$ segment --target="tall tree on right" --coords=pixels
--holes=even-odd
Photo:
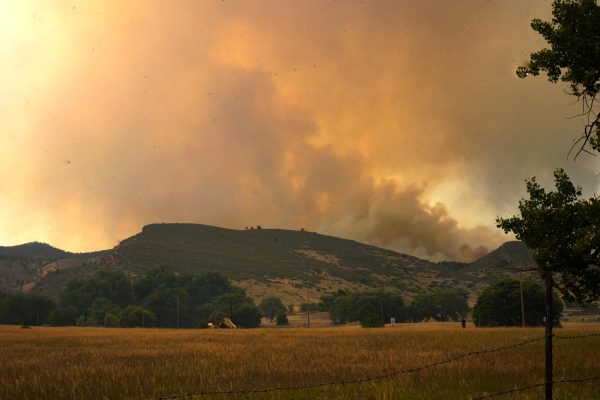
[[[581,189],[574,186],[562,168],[554,172],[556,191],[546,191],[533,177],[525,182],[530,199],[521,199],[519,203],[520,216],[497,219],[497,226],[507,233],[512,232],[532,250],[535,263],[546,284],[545,304],[546,308],[546,369],[545,400],[552,400],[553,372],[552,347],[553,295],[553,287],[558,288],[566,299],[577,299],[579,302],[596,300],[600,295],[600,270],[599,266],[600,240],[600,201],[597,197],[587,200],[581,198]]]
[[[550,46],[531,54],[530,61],[517,69],[517,75],[522,78],[532,75],[536,76],[545,71],[549,80],[554,83],[561,81],[568,83],[570,89],[569,93],[581,101],[582,107],[581,116],[587,119],[581,137],[574,144],[572,149],[576,150],[576,156],[590,148],[600,152],[600,113],[598,109],[597,95],[600,90],[600,7],[595,0],[554,0],[552,6],[552,13],[553,17],[551,21],[533,20],[531,25],[534,30],[543,36]]]

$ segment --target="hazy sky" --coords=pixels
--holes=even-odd
[[[567,161],[567,150],[581,128],[581,121],[565,119],[579,111],[572,98],[541,77],[519,80],[513,70],[544,44],[529,26],[531,18],[550,16],[551,1],[535,0],[376,1],[280,0],[84,1],[0,1],[0,244],[9,245],[36,240],[74,251],[108,249],[152,222],[194,222],[240,229],[252,225],[310,230],[355,239],[431,259],[473,259],[507,239],[495,226],[495,216],[511,216],[524,192],[523,178],[534,175],[549,185],[554,167],[564,167],[588,195],[598,190],[600,165],[591,158]]]

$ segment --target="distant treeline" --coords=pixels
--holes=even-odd
[[[58,303],[39,295],[23,293],[2,294],[0,298],[0,323],[34,325],[48,324],[52,325],[111,326],[206,327],[209,322],[218,323],[223,317],[228,316],[240,327],[255,327],[260,325],[262,314],[260,310],[241,288],[231,285],[228,279],[222,275],[215,273],[191,275],[178,275],[169,267],[157,267],[146,271],[141,277],[133,281],[124,272],[112,269],[101,270],[89,279],[76,279],[69,281],[59,295]]]
[[[467,302],[468,292],[462,289],[444,289],[432,293],[418,295],[408,307],[399,294],[382,291],[362,292],[352,292],[345,290],[339,290],[333,294],[321,297],[320,307],[322,311],[329,311],[334,324],[342,324],[358,321],[362,326],[369,327],[382,326],[393,318],[398,322],[405,322],[410,321],[417,322],[430,319],[438,321],[456,321],[464,318],[469,310]]]
[[[209,322],[218,323],[225,317],[229,317],[238,327],[259,327],[263,316],[280,325],[288,325],[286,308],[277,297],[264,298],[258,308],[241,288],[233,286],[226,277],[217,273],[190,275],[179,275],[166,266],[147,270],[140,278],[132,279],[122,271],[111,269],[101,270],[88,279],[76,279],[69,281],[60,293],[58,303],[36,293],[0,293],[0,323],[4,324],[65,326],[64,325],[121,327],[207,327]],[[394,319],[396,323],[432,320],[444,322],[464,319],[469,311],[467,290],[462,289],[445,289],[418,295],[407,306],[400,294],[383,291],[354,292],[343,290],[321,297],[319,304],[303,304],[302,311],[328,311],[334,324],[358,322],[365,327],[380,327]],[[506,279],[488,287],[479,295],[473,310],[473,321],[478,326],[517,326],[523,323],[521,313],[521,287],[523,291],[525,325],[542,326],[544,311],[544,290],[536,283]],[[555,295],[556,325],[560,324],[562,301]]]

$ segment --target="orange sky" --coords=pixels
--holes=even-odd
[[[103,0],[73,3],[50,1],[0,2],[0,161],[0,244],[9,245],[36,240],[74,251],[110,248],[151,222],[195,222],[237,228],[254,225],[310,230],[346,237],[431,259],[473,259],[507,239],[494,225],[495,216],[514,213],[517,200],[524,195],[523,179],[536,174],[547,184],[555,167],[564,167],[590,194],[598,187],[597,166],[592,160],[567,161],[566,154],[582,123],[564,118],[577,112],[572,99],[542,78],[518,80],[513,70],[543,44],[529,26],[532,17],[549,17],[551,1],[482,1],[422,2],[393,0],[355,1],[229,1],[125,2]]]

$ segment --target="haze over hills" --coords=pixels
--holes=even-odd
[[[220,272],[248,291],[256,299],[271,295],[279,296],[287,303],[305,302],[307,291],[313,299],[341,288],[357,290],[382,289],[398,291],[408,298],[414,297],[417,293],[447,287],[463,287],[474,294],[491,282],[515,273],[503,267],[530,262],[530,252],[521,242],[508,242],[493,252],[472,263],[443,262],[436,263],[358,242],[310,232],[279,229],[257,229],[235,230],[197,224],[154,224],[143,227],[142,232],[123,241],[112,250],[91,253],[73,254],[39,243],[10,247],[0,247],[0,290],[30,290],[55,295],[69,278],[88,274],[102,267],[112,267],[124,270],[137,277],[150,267],[170,266],[180,273]]]

